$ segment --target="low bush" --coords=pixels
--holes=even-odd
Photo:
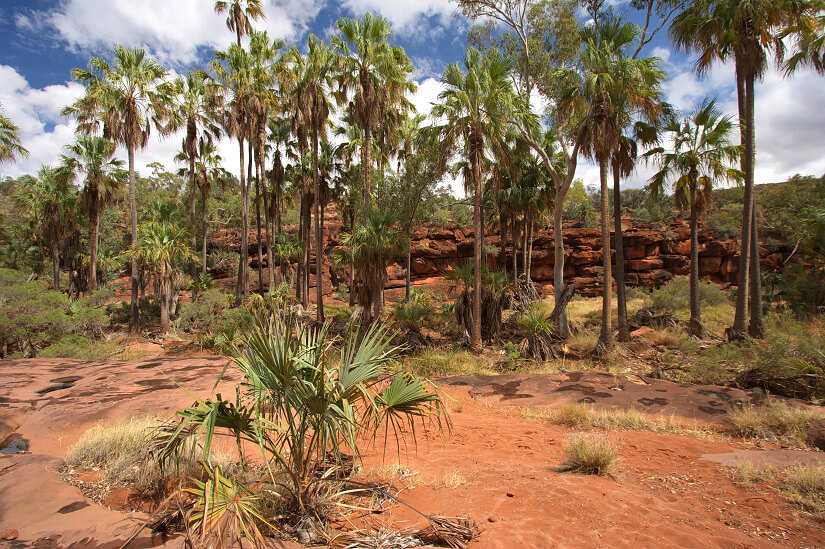
[[[228,295],[217,289],[210,289],[200,295],[196,301],[185,303],[181,305],[176,325],[179,329],[187,332],[198,333],[208,332],[213,333],[220,320],[221,316],[230,306],[230,300]]]
[[[673,313],[689,309],[689,299],[690,293],[688,277],[676,277],[661,287],[653,291],[650,296],[650,304],[654,309]],[[703,306],[712,306],[730,302],[729,296],[718,287],[708,282],[700,280],[699,285],[699,291],[700,301]]]
[[[593,433],[591,434],[577,434],[570,437],[565,453],[565,460],[561,467],[562,471],[598,475],[608,475],[614,467],[618,458],[618,445],[603,434]]]
[[[431,321],[434,315],[436,310],[433,304],[433,293],[428,290],[413,289],[410,294],[410,299],[407,301],[402,301],[393,307],[392,312],[393,318],[403,329],[419,331]]]
[[[786,441],[793,441],[804,445],[805,439],[805,429],[808,423],[824,418],[825,414],[815,409],[791,405],[781,402],[763,406],[750,406],[737,410],[733,410],[728,414],[735,434],[741,436]]]
[[[107,359],[117,352],[118,346],[116,342],[112,341],[97,341],[86,336],[78,334],[71,334],[61,338],[43,349],[38,353],[40,357],[57,358],[74,358],[89,361],[95,361]]]

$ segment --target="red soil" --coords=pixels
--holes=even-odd
[[[717,461],[744,447],[741,443],[713,442],[686,437],[642,432],[612,432],[608,435],[620,444],[620,460],[613,479],[557,472],[570,429],[522,417],[518,408],[491,401],[476,390],[478,401],[469,392],[490,383],[488,379],[465,385],[441,384],[453,398],[452,431],[442,437],[432,431],[398,456],[389,449],[386,462],[398,461],[419,475],[411,477],[417,484],[400,495],[424,512],[451,516],[470,515],[483,530],[473,547],[683,546],[688,547],[768,547],[779,541],[798,547],[825,546],[822,524],[803,516],[775,489],[767,487],[745,489],[731,482]],[[63,482],[57,469],[68,447],[92,424],[147,413],[164,415],[192,401],[177,383],[202,397],[207,395],[226,359],[207,357],[96,363],[44,359],[5,361],[0,386],[0,440],[13,430],[30,441],[31,454],[0,455],[0,530],[17,529],[20,546],[57,547],[117,547],[130,535],[143,513],[121,513],[93,503],[76,488]],[[372,524],[386,523],[400,529],[425,524],[404,507],[392,507],[388,512],[370,516]],[[381,450],[368,453],[364,462],[368,470],[382,464]],[[144,532],[136,546],[149,546],[165,542]],[[37,393],[65,382],[58,379],[76,377],[70,386]],[[799,460],[785,450],[773,450],[786,461]],[[218,388],[226,394],[233,394],[231,379]],[[574,391],[562,391],[576,401],[582,395]],[[821,453],[805,452],[803,457],[821,458]],[[180,538],[166,541],[180,547]],[[548,402],[527,405],[550,406]],[[651,390],[650,398],[661,395]]]

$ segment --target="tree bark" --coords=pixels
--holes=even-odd
[[[753,162],[752,103],[745,88],[745,80],[750,81],[752,86],[752,77],[746,77],[741,74],[741,70],[737,65],[737,89],[740,119],[740,136],[744,144],[744,154],[741,160],[741,166],[745,176],[742,228],[740,243],[740,254],[737,278],[737,295],[734,321],[733,325],[728,331],[728,340],[740,340],[746,337],[746,329],[748,297],[750,242],[752,232],[751,223],[752,219],[753,193],[752,178]]]
[[[260,167],[259,162],[256,162],[256,178],[255,182],[256,204],[256,221],[257,243],[257,250],[258,274],[259,282],[258,291],[262,294],[264,293],[263,270],[262,259],[263,261],[263,251],[262,236],[261,217],[260,174]]]
[[[248,228],[247,189],[245,175],[246,167],[244,145],[244,140],[240,136],[239,141],[240,167],[240,183],[242,194],[242,221],[238,270],[238,275],[236,287],[235,305],[240,306],[243,298],[245,286],[244,282],[246,266],[248,265],[248,251],[247,236]]]
[[[617,289],[616,293],[618,313],[618,340],[622,342],[626,342],[630,339],[627,316],[626,294],[624,264],[623,239],[621,204],[620,175],[619,168],[614,166],[613,170],[614,190],[614,230],[616,273],[616,281]]]
[[[304,279],[303,273],[304,263],[303,259],[305,251],[302,249],[296,265],[296,299],[303,304],[304,287],[303,289]],[[303,216],[304,216],[306,195],[301,191],[299,209],[298,238],[299,243],[303,246],[304,240],[303,232],[304,228]]]
[[[528,253],[527,270],[527,274],[526,278],[528,282],[532,282],[531,278],[532,276],[532,260],[533,246],[534,224],[534,220],[531,218],[529,228],[529,246]]]
[[[202,255],[201,259],[202,274],[205,278],[207,274],[207,234],[208,230],[207,225],[207,208],[209,189],[208,184],[206,181],[201,190],[202,203],[201,214],[201,226],[202,248]]]
[[[268,273],[269,295],[273,293],[275,286],[275,279],[274,275],[275,269],[272,250],[272,222],[269,199],[269,191],[264,183],[263,188],[263,198],[264,220],[266,249],[268,266]],[[266,182],[265,175],[265,167],[261,166],[259,169],[261,173],[260,176],[262,182]]]
[[[408,302],[410,300],[411,290],[411,250],[408,248],[406,256],[406,262],[405,285],[405,302]]]
[[[690,274],[689,281],[690,297],[689,295],[690,316],[688,330],[690,336],[696,338],[703,339],[707,337],[707,333],[701,321],[701,317],[699,289],[699,266],[698,225],[698,209],[696,205],[696,198],[697,188],[696,175],[693,174],[689,183],[690,201]]]
[[[612,297],[611,254],[609,223],[610,219],[607,178],[609,167],[607,159],[600,161],[601,217],[603,276],[603,293],[601,327],[600,335],[596,348],[596,354],[603,355],[612,348],[612,322],[611,305]]]
[[[169,329],[170,323],[169,316],[170,294],[170,284],[164,280],[168,275],[165,271],[160,275],[162,279],[159,299],[160,297],[160,325],[162,333],[166,333]]]
[[[53,271],[53,283],[55,291],[59,291],[59,268],[60,264],[59,251],[59,243],[56,239],[51,245],[51,251]]]
[[[316,319],[320,322],[324,320],[323,293],[322,275],[323,253],[323,241],[321,224],[320,220],[321,210],[321,200],[320,185],[318,165],[318,129],[313,130],[313,185],[315,198],[314,201],[314,207],[316,271]]]
[[[757,191],[755,185],[755,159],[754,157],[750,175],[752,191],[751,240],[750,265],[749,271],[750,285],[750,320],[748,332],[751,337],[761,339],[765,337],[765,329],[762,306],[761,274],[758,233]],[[748,89],[748,98],[751,117],[749,127],[749,132],[753,132],[750,139],[755,140],[754,86],[751,80]]]
[[[371,195],[370,189],[371,171],[371,134],[369,128],[364,128],[364,141],[362,145],[362,168],[364,171],[364,187],[362,191],[362,202],[365,209],[369,206]]]
[[[474,286],[472,307],[473,311],[471,342],[471,349],[475,352],[481,352],[482,347],[481,330],[481,305],[483,289],[482,284],[482,242],[481,237],[483,228],[481,215],[482,203],[481,174],[480,158],[481,153],[479,144],[471,143],[471,164],[474,194]]]
[[[196,209],[196,199],[195,190],[196,186],[195,163],[194,155],[190,154],[189,159],[190,186],[189,193],[189,204],[190,226],[191,242],[192,250],[197,250]],[[190,267],[190,274],[193,280],[197,278],[197,265],[193,260]]]
[[[252,142],[250,138],[247,142],[248,151],[247,170],[245,208],[247,216],[247,227],[244,235],[247,243],[247,253],[245,257],[245,274],[243,284],[244,282],[244,296],[249,295],[250,291],[250,270],[248,248],[249,210],[250,212],[251,195],[253,172],[253,153]]]
[[[100,215],[97,198],[93,196],[93,205],[90,212],[90,253],[89,282],[88,293],[90,294],[97,290],[97,273],[96,271],[98,248],[99,219]]]
[[[556,327],[560,337],[565,339],[569,337],[570,331],[566,308],[563,303],[560,303],[560,298],[564,292],[565,288],[564,279],[564,247],[562,229],[563,231],[563,218],[564,196],[557,195],[555,201],[554,208],[553,227],[554,249],[554,302],[556,307],[562,306],[558,315]]]
[[[128,146],[129,193],[131,226],[131,244],[133,249],[137,247],[138,239],[137,228],[136,187],[135,179],[134,156],[135,152],[133,146]],[[138,268],[136,260],[132,257],[131,262],[131,295],[130,318],[130,332],[137,333],[139,329],[139,318],[138,299],[139,279]]]

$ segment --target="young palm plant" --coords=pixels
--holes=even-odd
[[[143,224],[138,245],[129,248],[123,255],[128,258],[143,266],[154,276],[156,295],[160,301],[160,319],[161,329],[164,333],[170,329],[170,310],[174,300],[173,289],[180,286],[181,276],[180,266],[190,261],[197,261],[198,257],[188,244],[188,233],[183,229],[177,228],[166,222]]]
[[[12,121],[2,114],[2,104],[0,104],[0,163],[10,162],[21,156],[28,156],[28,151],[20,144],[19,129]]]
[[[266,317],[258,316],[243,343],[243,352],[236,348],[234,364],[242,374],[234,401],[225,400],[219,394],[215,400],[200,400],[178,413],[181,421],[166,426],[157,439],[160,460],[174,460],[186,452],[201,450],[203,462],[209,465],[209,452],[216,435],[225,435],[235,441],[242,458],[244,443],[258,448],[263,456],[266,473],[263,479],[282,495],[287,516],[323,527],[338,489],[334,480],[341,480],[346,452],[360,460],[362,443],[374,441],[379,434],[384,437],[384,449],[392,441],[399,445],[405,435],[416,436],[416,427],[428,425],[430,419],[440,430],[447,421],[442,400],[419,379],[392,366],[392,359],[397,349],[391,346],[388,330],[376,323],[362,334],[351,333],[337,343],[324,326],[312,327],[299,321],[289,312]],[[256,483],[248,488],[253,493],[260,484]]]
[[[680,208],[689,207],[691,235],[690,246],[690,316],[688,331],[691,336],[697,338],[707,338],[708,334],[701,321],[699,287],[698,220],[710,203],[714,184],[720,181],[741,181],[743,174],[733,167],[741,152],[741,147],[730,143],[736,127],[731,116],[723,116],[714,99],[705,101],[682,121],[674,117],[663,128],[672,140],[672,148],[657,146],[643,155],[648,158],[655,158],[661,169],[650,179],[648,189],[655,194],[661,194],[668,183],[672,183],[677,204]]]

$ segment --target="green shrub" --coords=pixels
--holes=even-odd
[[[71,320],[72,332],[76,334],[83,334],[90,335],[96,338],[102,337],[105,329],[109,326],[110,320],[105,311],[97,306],[93,305],[91,298],[85,298],[69,302],[67,309],[67,313]]]
[[[89,304],[95,307],[101,307],[106,305],[110,300],[114,298],[114,291],[109,287],[104,287],[98,289],[89,296],[88,295],[88,300]]]
[[[220,320],[221,315],[229,308],[230,304],[229,296],[218,289],[211,289],[200,295],[197,300],[182,304],[179,308],[179,316],[176,322],[176,326],[183,331],[195,333],[213,333]]]
[[[39,356],[53,358],[73,358],[90,361],[95,361],[107,359],[118,350],[118,345],[114,342],[100,341],[96,341],[86,336],[78,334],[71,334],[63,337],[40,351]]]
[[[659,311],[672,313],[689,309],[689,299],[690,293],[688,277],[677,277],[652,292],[650,298],[652,307]],[[701,305],[719,305],[730,301],[727,295],[716,286],[705,281],[699,280],[699,293]]]
[[[433,304],[433,293],[428,290],[421,290],[415,289],[411,291],[409,300],[400,302],[392,308],[392,314],[396,322],[404,328],[410,330],[419,330],[430,322],[435,312],[435,308]]]
[[[707,224],[712,230],[720,235],[728,237],[734,237],[741,234],[742,211],[743,207],[741,204],[730,203],[714,210],[710,213],[707,220]]]
[[[65,294],[48,289],[44,284],[38,281],[28,281],[22,273],[7,269],[0,269],[0,348],[4,348],[10,353],[18,352],[26,356],[35,357],[39,350],[55,341],[72,329],[71,319],[67,313],[68,300]]]

